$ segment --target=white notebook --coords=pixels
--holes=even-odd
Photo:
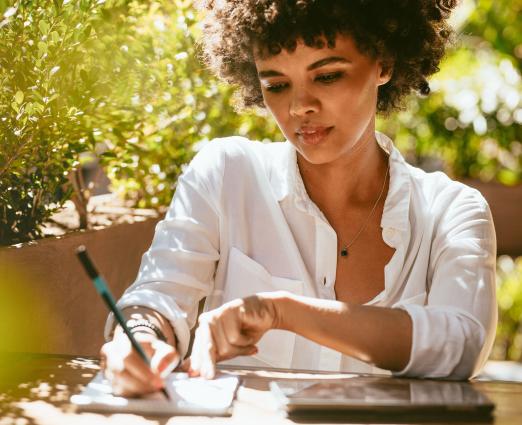
[[[231,408],[239,383],[238,377],[228,374],[219,374],[214,380],[206,380],[202,378],[189,378],[186,373],[173,373],[167,377],[165,381],[170,400],[166,400],[164,395],[160,392],[149,395],[142,398],[127,398],[116,396],[111,393],[111,387],[100,372],[87,386],[82,393],[71,397],[71,403],[77,406],[79,410],[103,412],[128,412],[152,415],[190,415],[227,416],[231,415]]]

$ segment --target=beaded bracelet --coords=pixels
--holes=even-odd
[[[167,342],[167,339],[161,329],[152,323],[145,319],[129,319],[127,322],[127,326],[130,331],[132,332],[132,330],[140,327],[144,327],[149,329],[153,331],[159,340],[164,341],[162,342]]]

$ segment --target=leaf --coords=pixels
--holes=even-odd
[[[45,106],[39,103],[34,102],[33,105],[33,110],[38,112],[41,113],[45,110]]]
[[[50,27],[48,23],[46,21],[42,20],[41,20],[38,25],[39,28],[41,33],[44,35],[46,35],[48,32]]]
[[[105,158],[117,158],[117,156],[114,152],[110,151],[107,151],[101,154],[101,156]]]
[[[21,105],[24,99],[24,93],[21,91],[17,91],[15,95],[15,100],[17,103],[17,104]]]
[[[38,44],[39,56],[43,56],[46,52],[47,53],[48,48],[47,43],[43,42],[44,41],[39,41]]]
[[[87,12],[89,10],[90,4],[89,0],[81,0],[80,3],[80,8],[83,12]]]
[[[87,72],[83,69],[81,69],[80,72],[80,76],[82,80],[84,83],[88,83],[89,81],[89,77]]]
[[[30,116],[32,114],[33,110],[33,104],[31,103],[26,103],[25,108],[24,106],[24,111],[26,115]]]
[[[60,39],[59,33],[56,31],[52,31],[50,35],[51,36],[51,40],[55,43],[59,43],[58,42]]]
[[[90,35],[92,30],[92,26],[90,25],[88,25],[85,29],[83,33],[84,39],[88,39]]]

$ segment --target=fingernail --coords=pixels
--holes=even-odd
[[[214,370],[208,369],[204,371],[204,375],[205,379],[212,379],[214,376],[214,372],[212,371]]]

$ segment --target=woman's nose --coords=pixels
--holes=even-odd
[[[304,90],[295,90],[292,97],[290,107],[290,115],[298,117],[299,116],[304,116],[310,113],[318,112],[320,103],[317,98],[310,93]]]

